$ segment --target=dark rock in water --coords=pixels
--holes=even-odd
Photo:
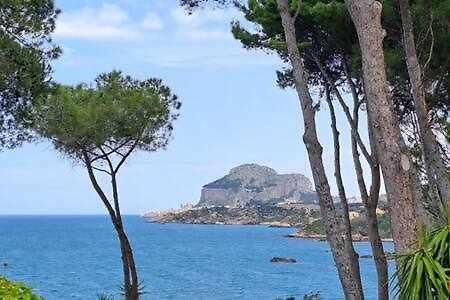
[[[366,259],[373,258],[373,256],[371,255],[360,255],[359,257],[362,259]]]
[[[317,293],[310,293],[305,295],[303,299],[306,300],[320,300],[321,296],[320,298],[320,292],[315,292]]]
[[[291,258],[277,257],[273,257],[271,260],[272,263],[295,263],[297,262],[296,259]]]
[[[9,265],[8,262],[3,262],[2,265],[3,267],[7,267]]]

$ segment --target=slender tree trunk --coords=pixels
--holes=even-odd
[[[341,172],[340,151],[339,131],[338,131],[335,112],[331,97],[330,90],[328,85],[326,85],[326,99],[330,112],[331,126],[333,138],[334,150],[334,162],[335,174],[334,172],[337,187],[342,206],[342,216],[345,224],[343,224],[347,240],[353,241],[351,229],[351,224],[349,214],[349,207],[344,185]],[[351,270],[356,274],[360,275],[359,257],[354,248],[352,243],[345,243],[346,248],[346,252],[349,254],[353,261],[352,261],[354,270]]]
[[[444,161],[440,155],[439,146],[435,136],[430,126],[428,118],[428,111],[422,75],[422,70],[417,56],[415,43],[413,23],[408,0],[398,0],[402,22],[403,34],[403,41],[406,57],[406,63],[411,85],[412,94],[416,110],[419,129],[419,137],[420,137],[424,160],[430,187],[437,189],[442,200],[450,203],[450,183],[448,179],[447,172]],[[434,210],[440,211],[441,205],[437,199],[432,199],[435,200],[432,204]]]
[[[362,53],[362,66],[368,115],[370,119],[381,166],[388,198],[395,246],[397,252],[407,251],[416,244],[419,227],[419,221],[415,205],[411,163],[408,151],[402,145],[402,140],[398,120],[395,114],[392,100],[389,94],[385,69],[383,46],[383,41],[385,33],[381,25],[381,18],[382,6],[380,2],[372,0],[345,0],[346,4],[356,28]]]
[[[123,264],[124,282],[124,291],[126,300],[136,300],[139,298],[139,294],[138,277],[135,265],[134,258],[130,244],[127,236],[122,225],[117,225],[116,229],[121,247],[122,260]]]
[[[114,171],[110,174],[112,178],[112,184],[114,203],[115,207],[113,208],[106,195],[98,183],[96,178],[94,172],[88,153],[84,150],[83,155],[83,160],[86,166],[90,180],[95,190],[104,204],[109,214],[114,227],[117,233],[121,249],[123,273],[125,300],[137,300],[139,297],[139,286],[137,273],[132,250],[127,236],[123,227],[122,219],[119,206],[117,186],[116,177]]]
[[[350,113],[350,111],[339,91],[328,75],[324,67],[316,57],[312,54],[323,76],[340,103],[350,125],[352,134],[351,136],[352,154],[359,188],[362,200],[367,212],[367,220],[369,240],[370,240],[375,263],[377,271],[378,287],[378,299],[384,300],[389,298],[388,287],[388,271],[387,262],[378,229],[378,222],[376,212],[378,202],[380,186],[380,173],[378,159],[376,152],[373,146],[373,135],[369,132],[372,154],[368,152],[358,132],[359,114],[359,100],[356,88],[351,78],[346,64],[344,62],[344,69],[354,102],[353,117]],[[364,179],[362,166],[359,158],[358,145],[360,146],[367,161],[371,167],[372,183],[370,193],[370,197],[367,191],[366,184]],[[331,115],[333,121],[334,112]],[[336,127],[333,131],[337,131]]]
[[[336,117],[328,85],[326,85],[326,101],[328,105],[330,112],[331,126],[333,139],[334,151],[334,165],[335,171],[334,173],[339,196],[341,201],[343,212],[343,217],[347,235],[349,239],[352,239],[351,230],[351,225],[349,215],[349,208],[346,194],[341,172],[340,151],[340,145],[339,136],[340,134],[337,127]],[[355,258],[357,255],[352,246],[351,249],[347,249],[348,253],[354,252]]]
[[[346,246],[353,243],[345,233],[345,227],[341,217],[335,210],[328,182],[324,168],[322,158],[322,153],[323,149],[318,140],[315,121],[315,110],[313,106],[313,102],[308,89],[303,63],[298,48],[298,44],[296,39],[294,21],[289,11],[288,0],[277,0],[278,7],[282,21],[284,30],[290,59],[293,69],[296,89],[300,102],[301,108],[303,113],[304,131],[303,139],[306,146],[315,185],[319,198],[321,212],[326,230],[327,237],[330,244],[333,255],[346,299],[364,299],[363,294],[361,280],[355,264],[355,258],[352,253],[348,253],[346,250],[353,246]]]
[[[378,205],[380,186],[380,170],[378,160],[378,156],[373,141],[373,135],[369,132],[369,138],[371,146],[371,158],[369,162],[371,173],[371,181],[370,194],[368,193],[363,174],[363,170],[359,156],[357,141],[355,136],[359,133],[352,130],[351,143],[352,155],[357,178],[358,185],[362,201],[366,209],[368,233],[377,272],[378,292],[378,300],[389,300],[388,271],[387,261],[378,228],[378,221],[376,211]],[[353,115],[354,128],[358,128],[359,118],[359,100],[351,78],[347,78],[351,87],[354,102]],[[368,125],[369,130],[372,126]]]
[[[113,193],[114,204],[115,212],[116,219],[115,228],[117,232],[121,247],[122,259],[124,270],[124,286],[125,296],[126,300],[137,300],[139,297],[139,286],[138,277],[133,254],[131,246],[123,225],[119,201],[116,173],[112,172],[111,177],[111,182]]]

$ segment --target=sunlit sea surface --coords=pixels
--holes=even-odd
[[[125,225],[132,243],[139,272],[145,291],[143,299],[284,299],[291,297],[302,300],[304,294],[320,291],[322,299],[343,299],[337,275],[327,243],[310,240],[285,238],[293,229],[252,226],[161,224],[149,223],[137,216],[126,216]],[[0,216],[0,274],[32,285],[37,292],[48,300],[58,299],[96,299],[99,292],[114,295],[119,299],[122,274],[118,243],[109,220],[106,216]],[[372,259],[360,259],[366,299],[376,299],[376,273]],[[274,256],[296,258],[297,264],[274,264],[269,261]],[[359,255],[371,254],[370,245],[366,243],[355,243]],[[392,250],[389,242],[385,248]]]

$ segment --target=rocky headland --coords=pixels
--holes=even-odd
[[[225,176],[203,186],[199,202],[195,205],[183,205],[179,208],[161,212],[149,212],[143,216],[150,222],[168,223],[205,224],[218,224],[266,225],[270,227],[294,227],[298,230],[286,236],[293,238],[304,238],[325,239],[324,229],[321,222],[317,195],[313,189],[311,181],[305,176],[301,174],[279,174],[274,170],[268,167],[255,164],[245,164],[234,168]],[[354,239],[360,241],[366,240],[367,233],[364,206],[355,199],[350,199],[350,216]],[[385,207],[380,205],[379,213],[381,235],[386,238],[390,238],[390,227],[385,212]]]
[[[317,196],[313,189],[311,181],[305,176],[301,174],[279,174],[274,170],[268,167],[255,164],[244,164],[230,170],[229,174],[217,180],[203,186],[200,200],[197,205],[199,207],[224,206],[229,207],[241,207],[252,203],[264,205],[271,205],[283,202],[288,202],[310,204],[317,204],[318,200]]]

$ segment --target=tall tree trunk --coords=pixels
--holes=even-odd
[[[371,152],[369,164],[371,172],[371,181],[370,192],[368,193],[363,174],[363,169],[360,160],[356,135],[359,133],[352,129],[351,142],[352,155],[357,178],[357,181],[362,201],[366,209],[367,219],[368,234],[372,250],[377,273],[378,293],[378,300],[389,300],[388,270],[387,261],[378,228],[378,220],[376,210],[378,205],[380,188],[380,170],[377,153],[375,147],[369,119],[368,118],[369,139],[371,147]],[[346,71],[348,83],[352,92],[353,102],[353,122],[357,130],[359,121],[359,99],[353,82]]]
[[[133,254],[130,242],[124,229],[121,213],[119,202],[116,173],[112,172],[111,177],[111,182],[113,193],[114,206],[116,219],[115,226],[118,236],[121,247],[122,259],[124,270],[124,288],[125,296],[126,300],[137,300],[139,296],[139,286],[138,277]]]
[[[352,154],[359,188],[362,200],[367,212],[367,220],[368,232],[377,272],[378,286],[378,299],[385,300],[389,298],[388,287],[388,272],[387,261],[378,229],[378,222],[376,212],[379,197],[380,183],[380,174],[378,158],[374,147],[371,126],[368,126],[372,155],[368,152],[359,134],[358,128],[359,118],[359,106],[360,108],[358,93],[352,80],[346,62],[343,66],[347,81],[350,88],[353,101],[353,116],[336,86],[332,81],[322,64],[312,52],[311,54],[319,68],[325,80],[337,98],[346,116],[352,132],[351,138]],[[371,167],[371,174],[372,182],[369,196],[363,174],[363,171],[359,156],[358,145],[359,145],[368,163]],[[333,113],[331,114],[332,120],[335,118]],[[330,91],[327,88],[327,97]],[[332,130],[337,132],[337,127]],[[329,103],[329,106],[333,104]]]
[[[127,236],[122,225],[117,224],[116,229],[121,247],[122,260],[123,264],[124,282],[124,292],[126,300],[137,300],[139,297],[139,286],[138,279],[133,253]]]
[[[353,123],[352,129],[351,142],[352,155],[359,189],[362,201],[366,209],[367,215],[367,221],[369,240],[370,241],[377,273],[378,293],[378,300],[389,300],[389,282],[387,261],[382,242],[378,228],[378,218],[376,212],[378,206],[380,189],[380,172],[379,161],[372,129],[370,118],[367,116],[367,123],[371,153],[366,159],[370,167],[371,175],[371,184],[369,194],[368,192],[364,177],[358,149],[359,134],[358,130],[359,126],[359,115],[360,103],[359,94],[354,83],[346,60],[343,67],[347,83],[350,89],[353,100],[353,109],[352,118],[347,120]],[[343,109],[348,111],[348,107]],[[346,106],[344,102],[342,105]]]
[[[345,228],[341,216],[336,212],[331,194],[322,159],[322,153],[323,149],[318,140],[315,121],[315,110],[313,106],[313,102],[308,89],[303,63],[298,49],[298,45],[295,32],[294,20],[290,14],[288,0],[277,0],[278,7],[284,29],[289,56],[293,69],[296,89],[303,114],[304,130],[303,140],[306,146],[316,190],[318,194],[322,216],[328,238],[346,299],[364,299],[360,275],[357,271],[357,258],[353,253],[349,253],[345,250],[353,246],[346,246],[353,243],[345,233]]]
[[[137,273],[132,250],[127,236],[124,229],[119,205],[117,188],[116,175],[113,171],[111,174],[112,180],[111,182],[113,191],[114,207],[113,207],[100,186],[95,176],[93,167],[87,151],[83,151],[83,160],[86,166],[91,183],[105,206],[110,216],[113,225],[117,233],[121,249],[123,273],[125,300],[138,300],[139,296],[139,286]]]
[[[331,126],[333,139],[334,151],[334,165],[335,171],[334,173],[339,196],[342,207],[343,226],[345,231],[346,239],[352,241],[351,224],[349,214],[349,207],[344,185],[341,172],[340,149],[339,132],[337,126],[336,116],[330,92],[330,89],[328,85],[326,85],[326,101],[328,105],[330,112]],[[355,250],[352,243],[345,243],[346,248],[346,252],[353,258],[353,264],[354,264],[352,272],[359,275],[360,273],[359,261],[359,257]]]
[[[395,114],[392,100],[389,94],[386,76],[383,48],[383,41],[385,33],[381,25],[381,18],[382,6],[380,2],[372,0],[345,0],[346,4],[356,28],[362,53],[362,66],[366,99],[368,110],[368,116],[371,120],[375,140],[388,198],[395,246],[397,252],[407,251],[417,242],[419,227],[419,220],[415,206],[411,161],[407,150],[403,145],[398,120]]]
[[[428,118],[428,111],[422,75],[422,70],[417,56],[415,43],[413,23],[409,4],[409,0],[398,0],[400,8],[400,12],[402,21],[403,35],[403,41],[406,57],[406,63],[411,85],[412,94],[416,110],[419,129],[419,134],[421,142],[425,166],[430,187],[435,188],[439,191],[441,199],[450,203],[450,183],[448,179],[447,172],[444,161],[440,155],[439,146],[434,134],[430,126]],[[441,207],[439,201],[433,201],[432,208],[438,211]]]

